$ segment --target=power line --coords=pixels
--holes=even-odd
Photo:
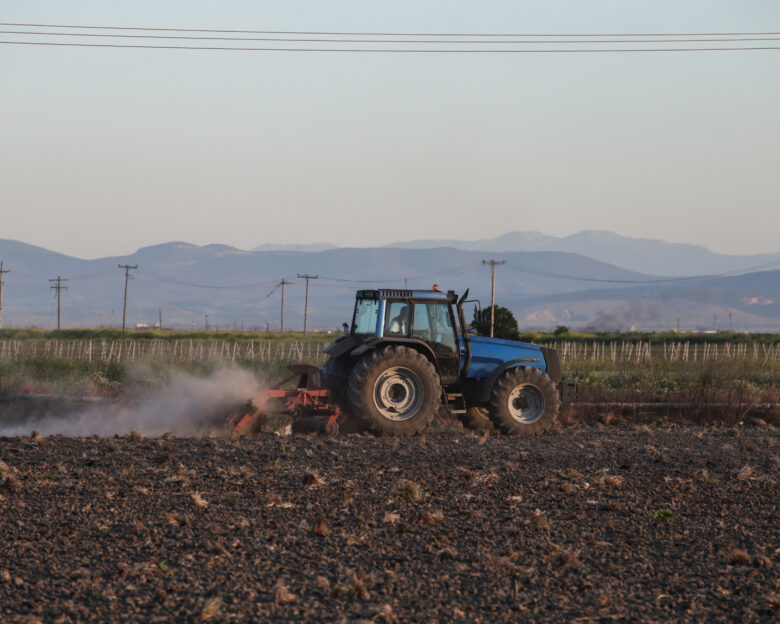
[[[267,286],[273,282],[250,283],[234,285],[216,285],[187,282],[166,277],[148,269],[138,271],[145,275],[148,275],[155,279],[162,281],[179,285],[207,289],[250,289]]]
[[[467,264],[456,267],[446,270],[424,274],[413,275],[406,278],[415,280],[434,279],[444,277],[451,277],[475,271],[481,266],[479,263],[472,262]],[[392,283],[401,281],[402,278],[397,277],[393,278],[365,279],[353,279],[334,277],[320,276],[320,279],[325,280],[344,283],[368,284]]]
[[[314,53],[324,52],[337,53],[389,53],[412,54],[527,54],[558,53],[569,54],[592,53],[637,53],[682,52],[745,51],[780,50],[780,46],[701,47],[665,48],[635,48],[531,49],[444,49],[394,48],[324,48],[302,47],[249,47],[227,46],[195,46],[114,44],[104,43],[80,43],[29,41],[8,41],[2,40],[0,45],[44,46],[65,47],[131,49],[158,49],[214,51],[279,52],[291,52]]]
[[[169,32],[194,32],[217,33],[254,34],[300,35],[365,36],[407,36],[444,37],[598,37],[663,37],[686,36],[751,36],[780,35],[780,32],[746,32],[662,33],[451,33],[413,32],[409,33],[397,32],[314,31],[251,30],[205,29],[195,29],[152,27],[106,26],[62,24],[19,23],[6,23],[0,22],[0,26],[9,27],[75,28],[84,29],[115,30]]]
[[[181,35],[165,35],[62,32],[4,30],[0,30],[0,34],[21,35],[32,35],[54,37],[88,37],[146,39],[214,41],[261,41],[307,43],[385,43],[408,44],[412,43],[433,44],[468,44],[472,45],[485,44],[499,45],[514,44],[554,44],[611,43],[672,43],[776,41],[780,38],[771,36],[751,37],[721,37],[667,38],[639,39],[635,38],[607,39],[601,38],[585,41],[581,39],[546,39],[542,41],[534,39],[491,39],[487,40],[473,39],[410,39],[362,38],[313,38],[291,37],[240,37]]]

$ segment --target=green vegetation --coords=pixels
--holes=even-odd
[[[666,522],[674,519],[675,515],[673,511],[669,509],[659,509],[654,512],[653,517],[654,522],[660,523],[661,522]]]
[[[780,334],[766,333],[721,332],[713,333],[667,331],[663,332],[575,332],[564,326],[559,326],[552,332],[527,331],[519,332],[516,320],[507,308],[496,306],[495,321],[495,335],[533,343],[551,343],[556,341],[609,343],[614,342],[648,342],[653,346],[674,342],[688,342],[692,344],[756,343],[761,344],[771,344],[780,343]],[[315,344],[329,344],[339,337],[340,333],[310,332],[305,338],[302,332],[287,332],[283,334],[276,332],[222,331],[182,331],[145,329],[141,330],[128,330],[124,339],[137,341],[226,340],[242,342],[255,341],[273,342],[294,341],[303,341]],[[0,340],[122,340],[122,329],[78,329],[46,330],[34,328],[1,328]],[[474,314],[473,326],[480,335],[489,335],[490,319],[490,307]]]
[[[495,306],[494,317],[494,337],[510,340],[518,340],[519,333],[517,322],[512,312],[507,308],[500,306]],[[486,336],[490,336],[491,314],[491,310],[489,307],[482,310],[475,309],[472,325],[479,335]]]
[[[768,403],[780,400],[780,360],[774,358],[754,360],[750,358],[742,357],[702,362],[663,359],[659,357],[650,361],[634,362],[630,361],[614,362],[607,360],[578,360],[564,363],[564,376],[574,379],[578,384],[580,401],[659,402],[684,402],[699,403],[703,401],[734,403]]]
[[[564,326],[558,326],[554,332],[542,332],[532,331],[519,333],[517,339],[525,342],[538,343],[542,342],[547,343],[564,340],[568,342],[596,342],[600,343],[621,342],[648,342],[652,345],[660,345],[673,342],[688,342],[692,344],[706,344],[745,343],[772,344],[780,342],[780,334],[731,332],[725,331],[714,333],[668,331],[660,332],[582,332],[572,331]]]
[[[287,332],[283,334],[276,332],[208,331],[182,331],[145,329],[143,330],[128,330],[123,340],[145,341],[160,340],[168,341],[197,340],[222,341],[226,340],[242,342],[255,341],[273,342],[292,341],[306,341],[315,344],[330,344],[341,334],[322,332],[310,332],[305,338],[302,332]],[[121,329],[110,328],[100,329],[77,329],[45,330],[34,328],[2,328],[0,332],[0,340],[118,340],[123,338]]]

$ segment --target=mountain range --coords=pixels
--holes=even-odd
[[[310,282],[309,325],[311,329],[335,329],[351,317],[355,289],[383,287],[430,288],[434,282],[460,293],[470,287],[471,296],[487,307],[490,299],[490,268],[481,262],[489,258],[506,261],[496,268],[496,303],[511,308],[523,329],[549,329],[558,325],[605,330],[630,329],[723,329],[780,330],[780,265],[780,254],[729,257],[695,246],[627,238],[606,232],[582,232],[571,237],[557,238],[535,233],[514,233],[484,241],[417,241],[370,248],[339,248],[323,243],[313,246],[265,245],[250,251],[217,244],[198,246],[181,241],[141,248],[132,255],[84,260],[17,241],[0,239],[0,257],[11,272],[6,274],[3,295],[3,326],[56,326],[56,303],[50,281],[60,275],[67,290],[62,292],[62,327],[121,326],[125,274],[118,264],[134,265],[128,298],[128,326],[162,320],[163,327],[204,328],[208,318],[209,328],[278,329],[280,324],[282,278],[285,283],[285,326],[289,329],[303,328],[304,282],[298,274],[318,275]],[[679,267],[687,265],[695,278],[681,278]],[[752,266],[764,269],[744,272]]]
[[[536,232],[511,232],[495,238],[470,241],[428,239],[394,243],[389,246],[410,249],[423,249],[439,247],[451,247],[459,249],[497,252],[520,251],[558,251],[578,254],[641,273],[672,276],[685,276],[736,271],[746,271],[769,265],[780,265],[780,253],[741,255],[718,254],[702,246],[682,243],[670,243],[655,239],[635,238],[623,236],[608,231],[588,230],[564,237],[555,237]]]

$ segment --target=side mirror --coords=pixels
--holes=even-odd
[[[346,322],[342,324],[343,331],[345,335],[349,335],[349,326]]]

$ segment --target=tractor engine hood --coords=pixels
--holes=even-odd
[[[536,368],[549,374],[557,384],[560,378],[560,365],[554,351],[532,344],[501,339],[473,335],[469,337],[472,356],[470,365],[467,374],[468,379],[488,378],[494,371],[507,365],[514,366],[526,366]]]

